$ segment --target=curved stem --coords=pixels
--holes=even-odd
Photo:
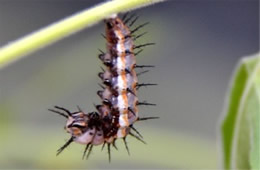
[[[76,32],[96,23],[113,14],[116,13],[133,9],[163,1],[164,0],[114,0],[92,7],[94,8],[86,9],[73,15],[39,30],[8,44],[0,48],[0,68],[4,67],[10,63],[19,59],[23,56],[36,51],[41,48],[48,45]]]

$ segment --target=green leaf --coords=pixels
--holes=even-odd
[[[259,134],[259,126],[260,120],[259,118],[260,112],[260,56],[259,54],[252,57],[247,57],[241,60],[237,68],[233,78],[229,96],[226,111],[225,109],[226,115],[221,126],[222,137],[223,155],[223,160],[224,168],[227,169],[235,168],[236,169],[259,169]]]

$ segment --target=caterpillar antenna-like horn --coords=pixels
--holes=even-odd
[[[47,109],[50,111],[58,114],[66,118],[70,117],[69,116],[63,113],[52,109]]]
[[[64,111],[70,116],[72,116],[71,112],[68,110],[62,107],[58,106],[54,106],[54,108],[59,109]]]

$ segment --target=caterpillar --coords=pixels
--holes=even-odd
[[[92,150],[93,146],[103,144],[102,148],[107,145],[109,160],[111,160],[111,156],[110,149],[112,145],[117,150],[116,140],[122,138],[124,142],[128,155],[130,152],[126,140],[127,135],[132,136],[144,143],[142,135],[137,130],[134,126],[135,122],[151,119],[156,119],[159,117],[139,117],[138,105],[155,105],[155,104],[144,102],[139,102],[137,95],[138,89],[143,86],[152,86],[158,84],[146,83],[138,83],[138,75],[145,73],[147,70],[136,74],[136,69],[140,68],[155,67],[151,65],[136,65],[136,56],[143,50],[142,48],[149,45],[153,45],[155,43],[149,43],[138,45],[134,45],[134,41],[147,33],[140,34],[135,36],[134,33],[149,23],[145,23],[140,25],[131,30],[130,27],[137,21],[138,17],[134,14],[128,17],[128,12],[121,18],[117,15],[113,15],[105,20],[105,35],[102,36],[106,39],[106,52],[100,51],[101,52],[98,56],[106,68],[101,71],[98,75],[104,85],[100,85],[102,89],[97,92],[97,95],[102,99],[102,104],[98,105],[95,105],[97,111],[88,113],[83,112],[78,106],[77,112],[72,112],[62,107],[54,106],[55,109],[49,109],[49,111],[59,114],[67,119],[65,130],[72,136],[57,152],[58,155],[73,142],[86,145],[82,158],[88,158]],[[135,49],[141,49],[136,53]]]

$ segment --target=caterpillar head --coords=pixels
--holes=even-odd
[[[54,106],[56,110],[50,109],[49,110],[62,116],[66,118],[67,118],[65,129],[73,138],[73,141],[82,144],[88,144],[90,143],[94,145],[98,145],[104,142],[104,141],[101,118],[99,114],[97,112],[85,113],[80,109],[76,112],[71,112],[68,110],[64,108],[58,106]]]
[[[74,137],[80,136],[88,127],[89,116],[80,109],[76,112],[71,112],[63,107],[55,106],[54,108],[57,110],[49,109],[49,110],[62,116],[66,118],[67,119],[65,127],[64,127],[66,131],[72,135]]]

